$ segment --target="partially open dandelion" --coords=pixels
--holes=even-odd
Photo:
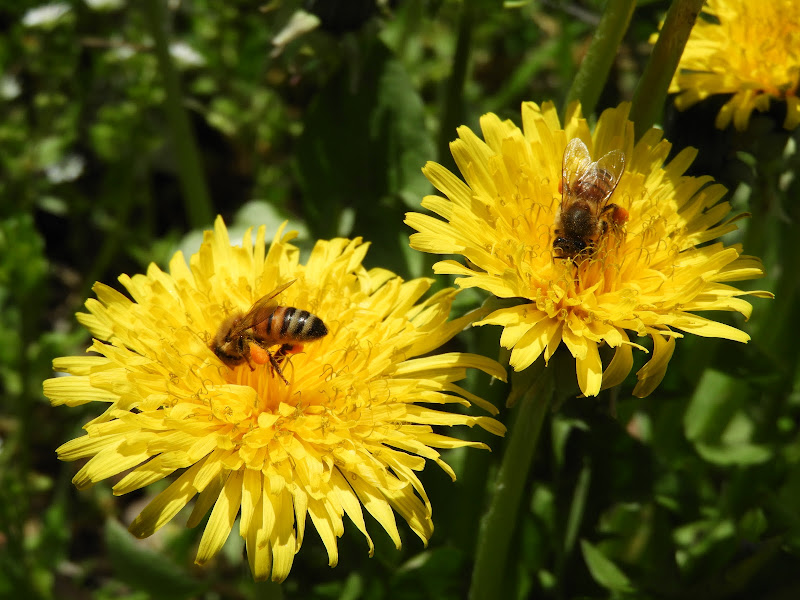
[[[146,275],[119,278],[134,300],[99,282],[79,319],[95,336],[92,356],[57,358],[54,369],[73,375],[46,380],[44,390],[53,403],[73,406],[95,401],[110,404],[104,413],[86,425],[86,435],[64,444],[58,451],[61,460],[90,459],[73,478],[81,488],[128,471],[113,487],[115,495],[137,490],[181,470],[180,475],[145,508],[129,527],[140,538],[154,533],[194,499],[189,525],[197,525],[212,510],[197,551],[197,563],[206,563],[221,549],[238,518],[252,572],[257,579],[285,580],[303,540],[307,515],[326,547],[331,567],[337,563],[337,537],[342,535],[344,513],[365,534],[371,554],[374,547],[366,528],[362,506],[379,522],[399,548],[395,511],[425,543],[432,533],[431,505],[416,472],[430,459],[455,476],[436,449],[486,445],[457,439],[432,431],[432,426],[475,425],[502,436],[505,428],[493,418],[445,412],[419,404],[474,403],[493,413],[495,407],[457,386],[468,368],[477,368],[504,379],[503,369],[495,361],[463,353],[428,354],[465,327],[476,315],[472,314],[447,322],[455,290],[444,290],[419,303],[432,281],[420,279],[405,282],[384,269],[366,270],[361,264],[368,245],[357,240],[318,241],[306,264],[300,264],[299,250],[289,242],[294,235],[278,233],[268,248],[261,228],[254,243],[248,231],[241,247],[232,247],[220,218],[188,265],[179,252],[171,261],[168,274],[151,264]],[[245,360],[229,367],[211,350],[219,327],[231,316],[247,310],[258,299],[294,279],[279,295],[280,304],[310,311],[324,321],[328,333],[289,358],[278,354],[285,383],[268,361]]]
[[[627,103],[602,113],[592,134],[577,104],[571,105],[563,130],[553,105],[524,104],[522,110],[523,130],[491,113],[480,120],[485,142],[464,126],[450,148],[466,183],[438,164],[428,163],[423,172],[447,198],[427,196],[422,205],[445,219],[410,212],[405,222],[418,231],[410,237],[412,247],[426,252],[463,255],[468,261],[445,260],[434,264],[434,272],[459,275],[456,285],[483,288],[499,298],[516,299],[515,306],[500,308],[475,325],[502,325],[501,345],[512,350],[509,361],[515,370],[525,369],[542,355],[546,363],[562,343],[574,357],[580,390],[588,396],[621,382],[632,369],[632,348],[646,349],[630,340],[629,333],[653,338],[653,355],[639,372],[634,394],[645,397],[661,382],[681,332],[746,342],[750,337],[739,329],[692,314],[696,311],[718,310],[737,311],[748,317],[752,306],[740,297],[747,293],[727,284],[764,275],[759,259],[741,254],[741,247],[712,240],[736,229],[728,203],[721,200],[726,190],[708,177],[682,176],[697,152],[686,148],[665,165],[670,146],[658,129],[649,130],[636,145]],[[620,208],[620,225],[601,228],[595,243],[573,257],[558,251],[555,231],[561,204],[562,160],[569,141],[580,137],[594,158],[624,155],[624,170],[613,193],[613,203]],[[617,350],[604,371],[599,350],[605,345]],[[608,159],[600,167],[600,180],[613,178]],[[584,193],[597,193],[590,185]]]
[[[678,109],[683,110],[713,94],[733,94],[720,111],[715,123],[718,128],[726,128],[732,121],[737,130],[745,130],[753,110],[766,111],[772,98],[785,101],[787,112],[784,123],[785,129],[794,129],[800,122],[800,101],[797,96],[800,82],[800,4],[795,0],[765,0],[757,3],[747,0],[708,0],[691,33],[669,91],[678,94],[675,100]]]

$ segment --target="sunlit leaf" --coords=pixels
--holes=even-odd
[[[597,583],[608,589],[619,592],[630,592],[635,589],[628,577],[607,557],[596,547],[583,538],[580,542],[582,553],[591,574]]]

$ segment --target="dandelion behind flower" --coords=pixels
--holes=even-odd
[[[795,0],[766,0],[758,3],[745,0],[708,0],[691,33],[669,91],[677,94],[675,102],[678,109],[683,110],[714,94],[733,94],[718,113],[715,125],[721,129],[727,127],[732,120],[737,130],[746,130],[752,110],[767,111],[771,98],[786,102],[786,115],[783,127],[791,131],[800,124],[800,100],[797,95],[800,82],[800,4]]]

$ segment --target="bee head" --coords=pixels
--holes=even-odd
[[[582,238],[566,238],[558,235],[553,242],[553,248],[557,250],[560,254],[559,258],[564,258],[573,257],[584,251],[587,247],[587,243]]]

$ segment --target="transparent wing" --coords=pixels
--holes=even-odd
[[[565,148],[562,165],[562,210],[566,208],[565,205],[577,181],[582,179],[592,164],[591,160],[591,156],[587,147],[583,141],[579,138],[572,138]]]
[[[268,318],[271,313],[268,309],[279,304],[275,298],[297,280],[295,279],[279,286],[272,291],[255,302],[238,324],[230,333],[230,337],[235,337],[242,334],[246,330],[254,327]]]
[[[594,171],[593,175],[597,178],[597,182],[601,184],[605,194],[599,204],[601,209],[605,205],[617,186],[625,169],[625,154],[620,150],[612,150],[599,159],[597,162],[592,165]]]

